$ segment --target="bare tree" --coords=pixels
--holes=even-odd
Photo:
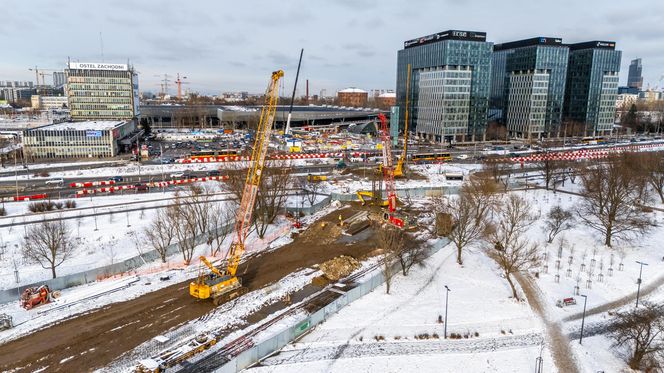
[[[581,193],[583,198],[578,214],[580,218],[584,223],[604,236],[604,245],[611,247],[613,237],[626,239],[636,235],[645,234],[652,224],[644,215],[640,208],[639,192],[636,179],[632,177],[633,173],[627,166],[622,157],[609,158],[606,163],[585,169],[581,175],[583,188]]]
[[[399,247],[403,245],[403,234],[398,232],[398,229],[385,226],[379,228],[379,238],[381,246],[383,250],[383,255],[380,260],[382,271],[385,279],[386,289],[386,294],[390,293],[392,279],[394,276],[393,265],[396,258],[396,253]]]
[[[511,289],[515,299],[520,300],[512,275],[524,273],[538,266],[540,257],[537,245],[522,237],[530,225],[536,220],[536,216],[531,213],[532,207],[528,201],[516,195],[510,195],[507,200],[499,210],[495,229],[492,233],[493,246],[490,255],[495,259],[502,271]]]
[[[311,208],[315,202],[316,198],[321,186],[322,185],[318,182],[311,181],[306,184],[303,188],[306,192],[307,199]]]
[[[176,233],[175,221],[170,217],[168,212],[163,209],[159,209],[156,214],[154,219],[149,226],[144,229],[144,233],[147,240],[154,249],[158,252],[163,263],[166,263],[167,252],[167,248],[173,243]]]
[[[549,145],[547,144],[545,147],[545,153],[541,154],[542,160],[537,163],[537,165],[541,170],[544,180],[546,190],[550,190],[549,189],[555,177],[563,171],[567,166],[566,162],[560,159],[558,159],[554,153],[550,153],[548,150]]]
[[[287,199],[287,192],[292,183],[292,172],[289,164],[282,162],[270,162],[264,170],[260,185],[256,199],[256,204],[254,212],[254,223],[258,237],[263,238],[266,232],[268,227],[274,220],[278,214],[284,207]]]
[[[643,164],[646,168],[646,179],[648,183],[658,195],[662,203],[664,203],[664,153],[660,152],[655,152],[651,153],[646,153],[643,160]],[[662,116],[664,117],[664,112]]]
[[[537,245],[529,242],[525,239],[517,237],[508,242],[507,246],[503,247],[499,241],[495,246],[494,255],[512,291],[513,296],[516,300],[520,299],[511,275],[519,273],[524,273],[532,269],[537,268],[540,264],[540,257]]]
[[[614,342],[614,346],[629,346],[630,350],[630,355],[628,359],[628,364],[630,368],[637,370],[643,369],[645,371],[656,371],[660,366],[656,360],[659,354],[664,352],[664,316],[661,306],[645,303],[643,307],[624,312],[620,312],[616,314],[616,320],[611,329],[611,336]]]
[[[548,232],[547,239],[547,243],[552,243],[556,236],[561,232],[566,230],[571,229],[574,218],[572,212],[564,209],[560,206],[554,206],[547,215],[545,222],[545,227]]]
[[[409,271],[413,265],[422,265],[427,256],[426,253],[426,248],[421,241],[415,239],[401,229],[388,225],[384,225],[380,231],[380,237],[383,249],[387,252],[390,252],[391,257],[399,262],[403,275],[407,276]]]
[[[196,246],[196,238],[200,232],[196,219],[196,215],[190,205],[191,201],[183,197],[176,193],[175,204],[167,208],[167,213],[175,229],[176,236],[178,240],[178,245],[186,265],[190,263]]]
[[[491,178],[473,175],[469,179],[462,187],[461,192],[472,206],[473,214],[477,224],[479,224],[491,213],[495,210],[499,202],[498,195],[498,184],[493,180]]]
[[[66,221],[60,219],[53,221],[42,220],[44,221],[30,226],[23,240],[23,256],[29,261],[40,264],[42,268],[51,270],[52,278],[56,278],[56,268],[69,258],[75,249],[75,242],[73,238],[70,234],[70,230]]]
[[[447,236],[455,245],[457,252],[457,264],[463,265],[462,256],[463,248],[485,237],[489,230],[485,217],[476,220],[476,207],[472,199],[462,192],[459,196],[460,197],[450,200],[444,208],[444,212],[450,216],[452,225]]]
[[[215,203],[210,206],[210,214],[207,243],[210,247],[210,255],[215,256],[221,252],[223,242],[228,235],[233,229],[233,225],[235,218],[235,211],[229,206],[218,203]]]

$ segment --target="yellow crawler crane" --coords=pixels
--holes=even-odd
[[[256,134],[248,171],[239,208],[236,217],[233,241],[230,248],[225,265],[220,268],[216,268],[204,257],[200,258],[202,263],[210,269],[209,273],[202,268],[196,280],[190,283],[189,291],[192,296],[199,299],[212,299],[215,305],[220,304],[237,297],[247,292],[236,275],[241,257],[245,250],[245,241],[250,229],[254,207],[264,167],[278,100],[279,80],[285,75],[281,69],[272,73],[271,80],[266,92],[266,100],[261,112],[260,120]]]

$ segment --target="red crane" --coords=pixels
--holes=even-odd
[[[404,228],[404,220],[399,218],[394,215],[397,207],[397,199],[396,188],[394,180],[394,163],[392,153],[389,130],[386,118],[381,112],[378,116],[380,123],[379,133],[380,132],[383,148],[383,162],[382,169],[384,182],[387,195],[388,205],[388,211],[383,217],[392,224],[400,228]]]

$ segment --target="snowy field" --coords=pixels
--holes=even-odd
[[[18,285],[31,283],[51,278],[50,269],[44,269],[38,264],[27,262],[21,253],[23,237],[32,225],[22,223],[37,222],[44,218],[70,217],[65,221],[76,244],[73,254],[61,265],[56,269],[58,276],[79,272],[115,263],[138,255],[152,249],[145,238],[145,229],[149,226],[158,210],[151,207],[165,206],[173,202],[174,192],[142,194],[129,193],[122,195],[116,195],[76,199],[77,208],[42,214],[28,213],[28,205],[32,202],[18,202],[4,204],[9,216],[0,218],[0,222],[4,224],[21,223],[21,225],[0,228],[0,251],[5,250],[0,266],[0,289],[14,287]],[[222,192],[218,183],[209,181],[206,185],[214,193]],[[14,260],[19,271],[20,282],[16,284]],[[213,199],[224,198],[224,195],[216,195]],[[140,210],[123,212],[128,208]],[[105,215],[87,216],[96,213]]]
[[[412,371],[435,372],[522,372],[535,370],[535,359],[543,352],[545,372],[555,371],[546,346],[542,349],[543,331],[542,325],[526,303],[516,302],[509,298],[510,292],[507,284],[497,273],[496,265],[477,250],[466,254],[463,267],[457,266],[451,246],[447,246],[432,256],[423,268],[414,267],[406,278],[400,274],[395,277],[390,294],[386,294],[384,285],[344,308],[299,341],[286,347],[281,353],[265,360],[262,367],[249,369],[250,372],[285,372],[296,371],[319,372],[371,372],[378,371],[397,372]],[[450,288],[448,310],[448,333],[469,334],[469,339],[443,340],[444,325],[438,322],[439,316],[444,316],[445,284]],[[427,340],[414,338],[425,333],[430,336]]]

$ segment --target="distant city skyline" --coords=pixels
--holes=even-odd
[[[517,0],[464,2],[425,0],[406,2],[370,0],[340,0],[329,2],[293,1],[283,4],[265,0],[228,5],[221,2],[203,1],[188,4],[172,1],[134,1],[116,0],[93,4],[79,0],[63,2],[8,0],[3,5],[4,20],[0,25],[0,40],[4,51],[0,66],[0,80],[35,80],[35,74],[27,68],[64,69],[68,58],[82,62],[102,62],[100,32],[102,33],[104,62],[125,63],[129,60],[138,71],[141,91],[159,92],[159,76],[168,73],[174,82],[177,73],[188,77],[187,89],[213,95],[229,91],[263,92],[271,71],[280,68],[286,71],[284,95],[288,95],[292,88],[300,48],[305,48],[298,93],[303,96],[305,79],[310,80],[310,94],[318,94],[324,88],[329,96],[341,89],[352,86],[364,89],[395,89],[397,52],[407,40],[449,29],[473,30],[487,32],[487,41],[498,43],[540,36],[561,37],[566,44],[596,39],[616,41],[618,49],[623,51],[619,85],[626,85],[629,62],[640,57],[643,62],[644,88],[657,86],[664,71],[664,3],[656,0],[643,0],[635,8],[593,0],[584,2],[566,0],[555,2]],[[176,94],[175,84],[171,81],[170,94]]]

